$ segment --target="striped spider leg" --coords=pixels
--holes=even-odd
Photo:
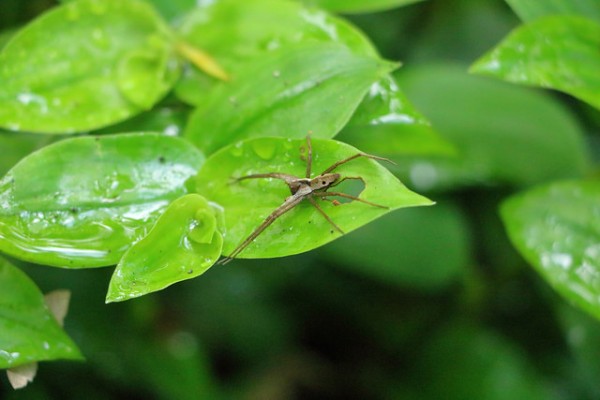
[[[343,234],[342,230],[325,212],[317,202],[316,198],[332,201],[335,205],[340,204],[336,201],[328,199],[328,197],[340,197],[360,202],[377,207],[387,209],[388,207],[370,202],[345,193],[328,191],[328,189],[335,187],[345,180],[350,179],[364,180],[360,177],[343,177],[338,173],[332,171],[344,164],[360,157],[364,157],[394,163],[388,159],[364,153],[358,153],[345,159],[336,162],[314,178],[311,178],[312,160],[312,147],[310,134],[306,138],[307,155],[306,160],[306,171],[304,179],[293,175],[282,173],[263,173],[247,175],[234,179],[237,182],[248,179],[271,178],[283,180],[288,186],[291,193],[280,206],[276,209],[245,239],[238,245],[230,255],[220,260],[218,264],[226,264],[236,257],[279,217],[291,210],[305,199],[309,201],[334,229]]]

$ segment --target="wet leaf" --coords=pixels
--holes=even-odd
[[[76,346],[61,328],[45,304],[42,294],[33,282],[21,271],[0,258],[0,323],[0,368],[10,368],[38,361],[61,359],[81,359],[82,357]]]
[[[596,182],[573,181],[552,184],[536,188],[514,196],[504,203],[501,210],[503,219],[511,241],[521,253],[550,285],[564,297],[596,317],[600,317],[600,184]]]
[[[589,159],[583,139],[583,133],[574,116],[559,103],[547,96],[528,89],[467,74],[461,66],[440,64],[426,66],[404,71],[399,76],[399,83],[410,99],[431,121],[436,131],[453,145],[458,153],[450,157],[418,157],[408,158],[395,169],[413,183],[414,187],[421,190],[446,189],[463,185],[494,184],[529,185],[554,179],[579,177],[588,169]]]
[[[158,220],[148,235],[132,246],[125,254],[116,269],[111,279],[106,300],[108,302],[121,301],[137,297],[166,288],[174,283],[201,275],[217,261],[221,254],[223,239],[218,225],[222,225],[220,210],[209,204],[201,195],[191,194],[175,200]]]
[[[455,150],[451,144],[440,136],[432,129],[431,125],[410,103],[406,97],[400,90],[393,76],[389,75],[372,85],[364,99],[348,123],[340,133],[338,139],[370,153],[383,155],[393,158],[398,155],[445,155],[454,154]]]
[[[96,267],[116,264],[131,243],[144,236],[171,201],[186,193],[185,181],[196,173],[203,161],[203,155],[183,139],[150,133],[135,133],[68,139],[48,146],[28,156],[7,173],[0,183],[0,250],[20,259],[42,264],[72,268]]]
[[[600,3],[596,0],[507,0],[506,1],[522,20],[528,22],[543,16],[556,14],[571,15],[578,15],[589,18],[593,18],[600,22]]]
[[[508,36],[502,43],[479,59],[471,68],[471,72],[497,77],[510,82],[531,85],[560,90],[588,103],[596,108],[600,108],[600,77],[597,73],[600,69],[600,23],[578,16],[554,16],[543,17],[519,27]]]
[[[173,85],[179,73],[178,65],[172,57],[172,38],[167,26],[150,6],[141,1],[97,0],[79,0],[57,7],[35,20],[13,37],[0,54],[0,126],[9,129],[48,133],[68,133],[99,128],[125,119],[152,107]]]
[[[355,54],[377,58],[377,52],[369,40],[356,28],[344,20],[333,16],[324,11],[307,7],[291,1],[269,0],[256,0],[241,2],[237,0],[220,0],[213,2],[202,2],[183,22],[179,30],[182,39],[189,45],[211,55],[235,80],[238,75],[244,76],[249,63],[254,63],[260,59],[264,60],[279,51],[287,47],[307,43],[337,43],[345,46]],[[210,78],[195,68],[187,68],[181,82],[176,87],[176,92],[179,97],[192,104],[205,104],[206,92],[223,84]]]
[[[423,0],[303,0],[309,4],[314,4],[331,11],[346,13],[363,13],[379,11],[395,8],[418,2]]]
[[[300,150],[306,143],[304,139],[296,140],[277,138],[256,138],[231,145],[212,155],[200,170],[197,180],[197,192],[224,207],[226,233],[223,253],[227,255],[277,208],[281,205],[290,192],[286,184],[279,180],[271,179],[253,179],[235,183],[232,179],[254,173],[277,172],[303,177],[306,169],[305,163],[300,159]],[[390,208],[384,209],[354,201],[335,206],[329,202],[319,200],[320,205],[333,221],[347,233],[397,208],[432,204],[429,200],[410,191],[381,165],[370,159],[358,158],[335,170],[345,176],[361,176],[366,185],[359,198]],[[341,236],[308,201],[303,201],[292,210],[280,217],[240,254],[240,258],[264,258],[279,257],[309,251]],[[313,175],[320,173],[335,162],[356,154],[358,150],[348,145],[331,140],[313,139]]]
[[[228,144],[247,138],[261,136],[284,136],[292,138],[300,138],[313,131],[315,137],[331,138],[344,126],[372,84],[393,68],[391,64],[368,57],[357,56],[341,45],[317,43],[313,44],[287,47],[264,60],[259,60],[225,86],[221,86],[210,96],[210,103],[198,107],[191,117],[184,135],[205,152],[209,154]]]

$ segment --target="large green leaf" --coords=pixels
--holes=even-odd
[[[429,155],[433,154],[444,155],[454,154],[454,147],[433,130],[430,123],[413,107],[399,88],[393,76],[389,75],[372,85],[364,99],[348,123],[340,133],[338,139],[368,152],[384,155],[392,158],[398,155]]]
[[[61,359],[81,359],[82,357],[77,347],[63,330],[46,305],[42,294],[33,282],[21,271],[1,258],[0,259],[0,368],[9,368],[38,361]]]
[[[381,11],[403,6],[421,1],[423,0],[303,0],[309,4],[314,4],[326,9],[337,12],[348,13],[360,13]]]
[[[45,14],[20,31],[0,53],[0,126],[10,129],[49,133],[69,133],[97,128],[117,122],[152,107],[173,85],[179,72],[178,63],[172,57],[172,41],[169,29],[154,10],[145,2],[134,0],[78,0],[58,7]]]
[[[242,2],[235,0],[219,0],[212,2],[203,2],[182,22],[179,32],[183,40],[197,49],[201,49],[212,56],[234,80],[248,68],[248,64],[270,57],[272,53],[297,44],[319,42],[343,44],[357,54],[376,58],[377,53],[368,39],[357,29],[347,22],[318,9],[309,9],[298,3],[278,0],[250,0]],[[187,68],[181,82],[176,86],[176,92],[179,97],[192,104],[204,104],[207,100],[207,92],[220,83],[193,68]]]
[[[147,236],[132,246],[125,254],[116,269],[111,280],[106,300],[107,302],[122,301],[160,290],[177,282],[199,276],[217,261],[221,254],[223,239],[219,227],[222,223],[218,208],[211,206],[203,197],[196,194],[189,194],[176,200],[168,207]]]
[[[515,83],[539,86],[559,90],[581,99],[595,107],[600,109],[600,51],[600,23],[583,17],[554,15],[540,18],[516,29],[499,45],[479,59],[471,68],[472,72],[493,76]]]
[[[198,107],[190,119],[185,135],[208,155],[226,145],[246,138],[264,136],[282,136],[299,139],[312,131],[316,137],[331,138],[344,126],[372,84],[394,67],[389,63],[354,54],[343,45],[314,43],[288,47],[263,60],[258,60],[228,85],[219,87],[211,96],[209,103]]]
[[[593,18],[600,22],[600,3],[596,0],[505,0],[522,20],[527,22],[546,15],[560,14],[567,15],[579,15],[589,18]]]
[[[555,290],[581,308],[600,319],[600,184],[596,182],[571,181],[544,186],[513,196],[502,205],[502,216],[511,240],[521,253],[551,285]]]
[[[583,134],[575,119],[563,106],[544,95],[525,88],[470,75],[461,67],[441,64],[415,68],[399,75],[399,82],[407,95],[432,122],[434,128],[457,149],[458,154],[453,157],[418,157],[399,164],[398,170],[411,180],[417,189],[441,189],[465,185],[499,183],[517,185],[525,185],[560,178],[579,177],[585,172],[588,165],[588,156],[583,140]]]
[[[71,268],[95,267],[116,264],[130,244],[144,235],[171,201],[186,193],[185,181],[196,173],[203,161],[203,155],[183,139],[148,133],[137,133],[68,139],[46,147],[28,156],[10,170],[0,182],[0,250],[18,258],[38,263]]]
[[[283,203],[290,192],[286,184],[281,181],[272,179],[253,179],[236,182],[231,179],[254,173],[278,172],[304,177],[306,167],[300,158],[301,150],[306,144],[305,140],[295,140],[279,138],[256,138],[231,145],[212,155],[200,170],[197,181],[197,192],[224,207],[225,223],[224,254],[230,254],[234,248],[262,223],[264,219]],[[410,191],[389,172],[375,161],[361,157],[339,167],[336,171],[345,176],[361,176],[366,186],[360,194],[362,199],[388,207],[384,209],[354,201],[336,206],[329,202],[318,200],[326,214],[345,232],[349,232],[397,208],[432,204],[429,200]],[[285,256],[310,250],[333,240],[340,235],[310,203],[304,201],[279,218],[240,254],[240,258],[265,258]],[[313,176],[323,171],[335,162],[356,154],[358,150],[348,145],[331,140],[313,139]]]

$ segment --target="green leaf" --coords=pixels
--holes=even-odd
[[[600,319],[600,184],[596,182],[570,181],[543,186],[514,196],[505,202],[501,209],[504,222],[511,240],[524,257],[535,267],[538,272],[556,291],[579,307]]]
[[[9,368],[38,361],[61,359],[82,359],[79,349],[66,334],[52,315],[45,303],[42,294],[33,282],[21,271],[4,260],[0,257],[0,311],[0,368]]]
[[[168,27],[147,3],[135,0],[78,0],[55,8],[32,22],[15,36],[0,54],[0,126],[9,129],[48,133],[68,133],[99,128],[125,119],[150,108],[172,87],[179,73],[178,63],[172,58],[172,39]]]
[[[125,254],[116,269],[111,279],[106,302],[122,301],[166,288],[174,283],[201,275],[217,261],[221,253],[223,241],[219,226],[220,210],[210,205],[201,195],[189,194],[176,200],[168,207],[147,236],[132,246]]]
[[[168,20],[172,21],[176,21],[184,15],[194,9],[197,5],[198,1],[194,0],[146,0],[150,3]]]
[[[434,207],[408,209],[384,217],[369,224],[323,248],[325,255],[341,267],[350,269],[369,277],[380,280],[386,284],[392,284],[413,289],[436,290],[456,281],[465,271],[465,267],[471,264],[470,255],[469,230],[458,208],[450,203],[441,202]],[[431,252],[432,247],[437,251]]]
[[[587,170],[589,158],[583,140],[583,134],[575,119],[566,108],[548,96],[528,89],[467,74],[463,67],[442,64],[421,67],[409,70],[399,75],[399,83],[413,103],[431,120],[434,128],[459,151],[455,157],[426,157],[410,158],[395,168],[419,189],[446,189],[462,185],[493,184],[529,185],[553,179],[579,177]]]
[[[579,16],[546,16],[521,26],[511,33],[502,43],[479,59],[471,68],[471,72],[497,77],[510,82],[550,88],[565,92],[600,109],[600,77],[598,73],[600,69],[600,23]]]
[[[305,140],[295,140],[279,138],[257,138],[230,145],[209,157],[197,177],[197,192],[224,207],[226,233],[223,253],[228,254],[262,223],[264,219],[283,203],[290,193],[289,188],[282,181],[271,179],[253,179],[236,182],[231,179],[255,173],[279,172],[304,177],[306,168],[300,157],[300,151],[306,144]],[[322,208],[333,221],[347,233],[397,208],[432,204],[429,200],[410,191],[381,165],[371,159],[359,158],[335,169],[344,176],[361,176],[366,185],[359,198],[390,208],[384,209],[355,201],[335,206],[330,202],[318,200]],[[279,257],[309,251],[341,236],[307,200],[279,218],[240,254],[240,258],[264,258]],[[358,150],[348,145],[331,140],[313,139],[313,176],[323,171],[335,162],[356,154]]]
[[[363,13],[381,11],[403,6],[418,2],[423,0],[302,0],[307,3],[313,4],[328,10],[337,12],[348,13]]]
[[[242,2],[235,0],[220,0],[213,2],[204,2],[184,20],[179,30],[182,39],[191,46],[202,50],[214,57],[234,80],[238,75],[247,76],[247,68],[260,60],[268,59],[272,54],[292,46],[317,42],[342,44],[354,53],[368,57],[378,58],[377,52],[369,40],[357,29],[343,19],[337,18],[322,10],[307,8],[295,2],[275,0],[255,0]],[[206,93],[225,83],[217,82],[194,68],[187,68],[180,82],[176,87],[176,94],[183,100],[192,104],[206,104]]]
[[[263,60],[258,60],[229,84],[218,88],[210,97],[210,102],[199,106],[190,119],[184,135],[208,155],[226,145],[246,138],[264,136],[283,136],[300,139],[310,132],[316,137],[331,138],[344,126],[372,84],[388,72],[393,66],[389,63],[354,54],[343,45],[315,43],[288,47]]]
[[[42,264],[72,268],[96,267],[116,264],[131,243],[144,236],[171,201],[186,193],[185,181],[196,173],[203,161],[203,155],[183,139],[148,133],[136,133],[67,139],[44,148],[28,156],[10,170],[0,182],[0,250],[21,259]]]
[[[505,0],[523,21],[529,22],[543,16],[556,14],[571,15],[577,15],[594,19],[600,22],[600,3],[596,0]]]
[[[368,152],[387,156],[392,158],[397,155],[424,155],[437,154],[445,155],[454,154],[455,150],[452,145],[441,137],[432,129],[431,125],[409,102],[405,96],[400,90],[393,76],[389,75],[371,86],[366,96],[348,123],[340,133],[338,139]]]
[[[235,0],[220,0],[211,2],[203,2],[186,18],[178,29],[180,36],[188,43],[203,50],[214,57],[233,75],[245,69],[244,63],[253,59],[264,57],[270,53],[295,44],[313,42],[339,43],[344,44],[358,54],[376,56],[377,52],[367,37],[351,24],[322,10],[307,7],[291,1],[271,0],[253,0],[242,2]]]

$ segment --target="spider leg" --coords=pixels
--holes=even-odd
[[[288,174],[282,173],[260,173],[258,174],[252,174],[236,178],[233,178],[235,182],[237,182],[248,179],[267,178],[274,178],[284,180],[288,185],[298,179],[296,176]]]
[[[329,187],[334,187],[342,183],[343,181],[348,180],[359,180],[363,182],[364,185],[364,180],[363,178],[359,176],[355,177],[351,176],[346,176],[342,178],[330,185]]]
[[[305,178],[310,178],[311,174],[312,158],[312,150],[311,137],[309,133],[306,137],[307,145],[307,151],[306,168]]]
[[[305,195],[301,195],[297,196],[293,195],[287,198],[284,203],[272,212],[243,242],[238,245],[230,255],[224,258],[217,263],[218,264],[224,265],[228,263],[238,255],[269,226],[279,217],[293,208],[304,199]]]
[[[319,212],[336,230],[342,234],[344,234],[344,233],[340,227],[336,224],[331,219],[324,211],[315,200],[315,199],[309,196],[308,199],[310,202]]]
[[[373,203],[345,193],[337,192],[314,192],[313,195],[320,197],[337,196],[350,199],[361,202],[366,204],[385,209],[389,209],[389,207]]]
[[[364,157],[368,158],[382,161],[386,161],[396,165],[396,163],[389,159],[382,157],[372,155],[365,153],[358,153],[345,159],[339,161],[335,163],[320,174],[322,175],[331,172],[337,168],[338,167],[348,162],[360,157]]]

